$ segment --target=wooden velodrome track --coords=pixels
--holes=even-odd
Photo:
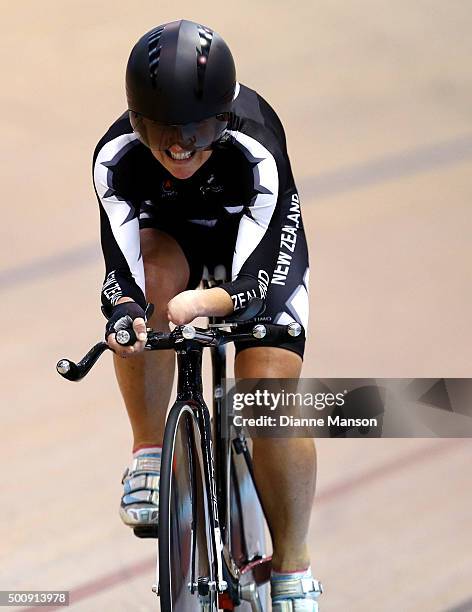
[[[119,521],[120,475],[130,456],[130,431],[113,378],[110,356],[78,387],[60,380],[53,368],[59,356],[79,357],[102,333],[103,321],[97,304],[103,269],[99,251],[97,207],[90,180],[91,153],[98,138],[124,107],[123,75],[126,60],[133,42],[152,25],[181,16],[207,23],[224,34],[237,59],[240,80],[257,89],[276,107],[286,127],[293,168],[301,193],[312,263],[311,330],[304,376],[378,377],[471,376],[471,239],[472,104],[470,6],[467,2],[339,1],[204,3],[135,1],[50,0],[2,3],[2,233],[0,278],[2,293],[2,479],[0,513],[0,589],[69,589],[76,611],[155,611],[152,592],[154,543],[136,540]],[[325,582],[322,612],[472,611],[471,440],[319,440],[319,482],[310,533],[314,572]]]

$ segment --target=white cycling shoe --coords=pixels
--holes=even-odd
[[[122,481],[124,491],[120,506],[120,516],[124,523],[133,528],[136,536],[141,537],[157,537],[160,469],[160,456],[149,456],[143,455],[134,458],[131,467],[126,469]]]
[[[308,575],[300,577],[282,576],[271,577],[271,586],[272,608],[273,612],[318,612],[318,605],[317,598],[322,594],[323,590],[322,583]]]

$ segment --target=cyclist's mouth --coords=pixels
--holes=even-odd
[[[196,152],[195,150],[191,151],[184,151],[174,152],[166,148],[165,153],[173,162],[184,163],[192,159]]]

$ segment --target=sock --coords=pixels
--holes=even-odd
[[[160,457],[162,453],[162,446],[155,445],[153,446],[145,446],[137,447],[133,449],[133,458],[137,459],[136,458],[140,456],[153,457]]]
[[[306,569],[301,569],[292,571],[282,572],[278,572],[272,569],[271,576],[271,580],[291,580],[299,578],[308,578],[312,577],[311,566]]]

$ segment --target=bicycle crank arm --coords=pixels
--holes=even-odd
[[[251,607],[251,612],[263,612],[263,610],[256,584],[254,581],[248,584],[240,587],[240,599],[245,601],[249,603]]]

